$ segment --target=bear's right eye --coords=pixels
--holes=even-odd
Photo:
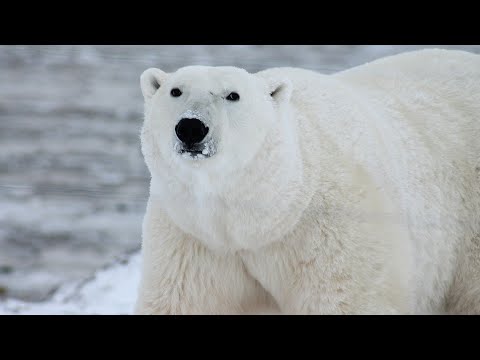
[[[238,101],[240,98],[239,94],[235,92],[231,92],[226,98],[227,100],[232,101]]]
[[[182,94],[181,90],[177,88],[173,88],[171,91],[171,96],[176,97],[178,97],[182,95]]]

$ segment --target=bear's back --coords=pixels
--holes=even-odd
[[[373,103],[380,113],[386,114],[385,118],[397,120],[396,126],[410,129],[432,153],[448,159],[461,159],[467,162],[469,167],[477,166],[480,146],[480,55],[459,51],[436,49],[426,49],[418,51],[404,53],[384,58],[347,70],[337,73],[333,77],[348,85],[367,100],[374,99]]]
[[[285,67],[268,69],[257,74],[266,77],[287,77],[293,84],[293,94],[292,98],[294,105],[302,107],[309,102],[315,103],[321,92],[335,92],[337,96],[345,96],[338,101],[356,101],[389,122],[388,126],[408,129],[431,151],[447,159],[462,159],[469,168],[480,166],[479,158],[480,146],[480,55],[462,51],[435,49],[425,49],[395,55],[383,58],[330,75],[325,75],[309,70]],[[353,93],[356,98],[349,98]]]

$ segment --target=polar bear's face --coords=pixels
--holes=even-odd
[[[142,134],[142,147],[147,164],[152,171],[175,173],[180,180],[192,179],[195,175],[228,176],[241,170],[254,158],[275,126],[282,103],[287,102],[289,94],[289,84],[284,81],[269,81],[238,68],[226,67],[189,66],[170,74],[154,68],[146,70],[141,77],[141,87],[145,100],[145,122]]]

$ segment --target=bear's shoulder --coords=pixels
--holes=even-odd
[[[268,79],[283,78],[287,78],[291,81],[295,82],[296,80],[301,81],[306,79],[310,79],[321,76],[323,75],[315,71],[306,69],[291,67],[277,67],[275,68],[271,68],[257,72],[256,75],[263,78]]]
[[[379,59],[339,72],[333,75],[336,79],[367,84],[370,81],[374,81],[378,86],[384,80],[394,79],[398,80],[405,79],[414,79],[418,81],[424,79],[445,81],[452,76],[456,78],[463,75],[468,76],[480,73],[480,56],[476,54],[464,51],[440,49],[421,49],[423,50],[412,51],[389,56]]]

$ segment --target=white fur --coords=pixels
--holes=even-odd
[[[371,314],[480,313],[480,57],[466,52],[438,50],[424,50],[389,57],[329,76],[301,69],[285,68],[269,69],[253,75],[237,68],[192,66],[167,74],[157,69],[148,69],[140,79],[145,99],[145,122],[142,131],[142,150],[151,175],[150,197],[143,226],[143,274],[136,310],[138,314],[237,313],[268,311],[296,314]],[[173,128],[184,112],[197,113],[207,124],[214,153],[210,158],[192,159],[181,157],[174,151],[176,140]],[[224,99],[232,90],[240,94],[239,102],[230,102]],[[170,97],[171,87],[179,87],[183,93],[179,98]]]

